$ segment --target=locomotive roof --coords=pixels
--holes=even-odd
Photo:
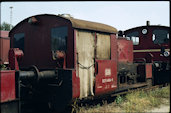
[[[76,28],[85,29],[99,31],[103,32],[116,33],[118,32],[117,29],[111,26],[105,24],[94,22],[83,20],[77,19],[70,17],[69,18],[67,17],[59,16],[66,19],[67,19],[72,23],[72,27]]]
[[[169,29],[169,26],[156,25],[151,25],[147,26],[139,26],[128,29],[123,32],[126,32],[138,29],[147,28],[165,28]]]
[[[71,22],[73,28],[75,28],[84,29],[97,31],[109,33],[116,33],[118,32],[117,29],[111,26],[105,24],[94,22],[92,22],[84,20],[77,19],[70,17],[70,18],[59,15],[45,14],[42,14],[38,15],[30,16],[32,17],[47,16],[50,16],[48,17],[52,16],[62,18]],[[20,24],[25,21],[29,19],[31,17],[29,17],[27,18],[22,21],[16,25],[17,26],[19,24]]]

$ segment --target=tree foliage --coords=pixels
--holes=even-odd
[[[3,22],[0,26],[0,30],[10,31],[11,30],[10,27],[12,28],[14,27],[10,24],[6,22]]]

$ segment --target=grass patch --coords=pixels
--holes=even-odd
[[[117,112],[128,112],[126,113],[135,112],[146,112],[147,109],[151,110],[149,109],[156,107],[157,107],[166,102],[166,101],[163,100],[170,100],[170,84],[169,86],[162,88],[158,88],[153,90],[147,91],[140,90],[136,91],[129,91],[129,93],[127,95],[123,96],[118,95],[112,103],[108,103],[105,101],[104,100],[103,105],[99,104],[98,104],[94,106],[85,106],[79,107],[79,110],[77,110],[77,113],[107,113],[112,112],[110,113]]]
[[[141,112],[145,110],[143,109],[147,106],[146,105],[150,104],[150,102],[148,98],[148,95],[143,91],[134,91],[136,92],[132,92],[126,95],[126,99],[124,104],[123,105],[124,110],[127,112]]]
[[[145,92],[145,91],[142,90],[138,91],[134,91],[126,95],[126,99],[123,105],[121,106],[124,108],[125,112],[144,112],[147,108],[149,109],[155,107],[157,107],[163,103],[165,102],[162,102],[163,98],[168,98],[169,100],[170,96],[170,85],[166,87],[165,87],[161,89],[162,88],[158,88],[154,90]]]
[[[118,94],[115,100],[115,103],[119,105],[124,102],[124,97],[119,95]]]

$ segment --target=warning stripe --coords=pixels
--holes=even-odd
[[[147,49],[143,50],[133,50],[133,52],[160,52],[162,50],[160,49]],[[170,51],[170,49],[165,49],[165,51]]]

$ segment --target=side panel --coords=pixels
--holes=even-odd
[[[79,98],[80,94],[80,80],[78,76],[76,76],[76,72],[74,69],[72,72],[72,98]]]
[[[104,94],[111,91],[114,91],[115,88],[117,88],[117,82],[115,72],[116,72],[115,69],[116,69],[114,64],[115,63],[109,60],[96,60],[97,63],[98,61],[98,74],[96,76],[95,94],[97,95]]]
[[[150,63],[151,64],[146,64],[146,78],[152,78],[152,64]]]
[[[72,75],[72,85],[73,89],[72,87],[73,91],[73,98],[79,98],[80,94],[80,80],[78,74],[78,70],[73,70]],[[77,48],[76,44],[77,46],[76,41],[76,34],[77,30],[74,29],[74,39],[73,37],[74,41],[74,69],[78,69],[77,65],[78,67],[77,61],[77,57],[76,46]]]
[[[133,62],[133,45],[132,41],[128,40],[127,40],[124,38],[119,38],[118,40],[117,38],[118,52],[118,62]]]
[[[0,64],[8,64],[8,52],[10,48],[10,38],[1,38],[0,36]]]
[[[5,71],[0,71],[0,82],[1,80],[0,85],[1,99],[0,97],[1,101],[1,102],[5,102],[7,101],[14,100],[16,98],[15,91],[15,71],[10,70],[9,72],[9,70],[7,71],[3,70]]]
[[[16,96],[15,81],[15,71],[13,70],[2,70],[4,71],[0,71],[0,97],[1,95],[0,100],[0,107],[1,107],[0,109],[1,113],[19,113],[19,102],[17,98],[16,100]]]

